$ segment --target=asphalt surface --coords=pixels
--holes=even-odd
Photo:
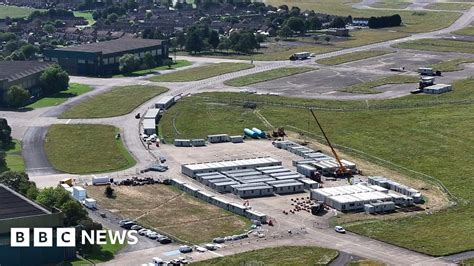
[[[22,155],[25,161],[27,173],[31,176],[50,175],[59,173],[59,171],[55,170],[48,160],[44,148],[44,141],[47,131],[47,127],[30,127],[27,131],[23,139],[22,144]]]

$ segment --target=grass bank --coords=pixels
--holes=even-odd
[[[282,265],[286,266],[295,265],[327,265],[338,256],[338,251],[329,249],[316,247],[292,246],[280,246],[282,247],[268,248],[250,251],[223,257],[206,260],[193,263],[193,265],[199,266],[210,265],[234,266],[245,265]]]
[[[442,72],[450,72],[463,70],[462,66],[460,65],[468,63],[474,63],[474,58],[457,58],[459,59],[455,59],[441,62],[430,66],[431,67]]]
[[[290,76],[303,73],[310,71],[316,70],[315,68],[307,67],[288,67],[284,68],[280,68],[261,72],[253,74],[232,79],[224,82],[224,84],[231,86],[238,87],[246,86],[257,83],[276,79]]]
[[[79,125],[52,125],[48,130],[44,146],[48,159],[55,169],[68,173],[77,174],[82,174],[106,172],[115,171],[129,168],[135,165],[135,161],[125,148],[121,139],[116,140],[115,136],[118,131],[115,127],[104,125],[90,125],[83,124]]]
[[[30,14],[35,11],[38,10],[42,11],[41,9],[37,9],[31,8],[12,6],[2,5],[0,7],[0,19],[3,19],[7,17],[14,18],[28,17]]]
[[[179,82],[194,81],[201,80],[229,73],[243,70],[255,67],[254,65],[245,63],[218,63],[200,67],[192,68],[184,70],[158,76],[150,78],[151,81],[160,82]]]
[[[25,164],[22,156],[21,155],[21,142],[17,140],[13,140],[9,147],[8,148],[4,150],[0,150],[0,154],[2,152],[5,157],[5,165],[4,167],[0,167],[0,173],[7,171],[14,171],[21,172],[25,170]]]
[[[372,50],[374,51],[367,51],[355,52],[327,58],[321,59],[316,61],[317,63],[327,65],[337,65],[341,64],[355,61],[374,57],[381,56],[386,54],[393,53],[389,51],[376,50]]]
[[[454,32],[455,34],[469,36],[474,36],[474,24],[471,24],[471,25],[467,27],[460,30]]]
[[[418,40],[412,41],[397,44],[393,46],[397,48],[408,49],[423,50],[427,51],[444,52],[471,53],[474,53],[474,42],[462,41],[455,40],[449,39],[422,39]]]
[[[91,86],[81,84],[71,83],[66,91],[64,91],[42,98],[31,104],[25,107],[30,108],[41,108],[45,107],[56,106],[63,103],[69,99],[76,96],[86,93],[92,90]]]
[[[138,85],[134,86],[117,87],[108,92],[92,97],[78,104],[67,110],[60,115],[60,118],[72,119],[79,118],[97,118],[118,116],[128,114],[142,104],[156,96],[167,91],[167,88],[155,86],[143,86]]]
[[[131,77],[142,76],[155,73],[157,71],[167,70],[171,70],[192,65],[192,62],[191,62],[187,60],[177,60],[170,66],[172,67],[164,66],[159,66],[151,69],[139,70],[133,72],[128,74],[118,74],[113,76],[114,78],[127,77]]]
[[[419,81],[419,76],[403,75],[394,75],[383,78],[375,80],[354,85],[338,89],[338,91],[344,92],[355,93],[368,94],[372,94],[381,93],[373,88],[385,85],[392,84],[415,83]]]
[[[442,2],[438,2],[430,4],[426,7],[427,9],[440,10],[460,11],[467,10],[474,6],[470,3],[454,3]]]
[[[88,21],[88,26],[90,26],[94,24],[95,22],[95,20],[92,15],[92,12],[74,11],[74,16],[77,17],[81,17]]]

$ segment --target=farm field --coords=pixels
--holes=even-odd
[[[224,82],[224,84],[231,86],[238,87],[246,86],[257,83],[280,78],[294,75],[304,73],[310,71],[317,70],[310,67],[288,67],[286,68],[280,68],[261,72],[253,74],[232,79]]]
[[[63,112],[60,116],[60,118],[93,118],[110,117],[124,115],[129,113],[142,104],[154,97],[167,91],[167,88],[155,86],[143,86],[137,85],[135,86],[131,86],[117,87],[108,92],[95,96],[84,101]]]
[[[217,63],[213,64],[194,68],[192,68],[177,72],[161,75],[150,78],[151,81],[158,82],[179,82],[194,81],[201,80],[229,73],[243,70],[255,67],[254,65],[245,63]]]
[[[125,218],[135,219],[145,227],[153,229],[171,236],[176,239],[186,242],[196,244],[211,241],[214,237],[232,235],[241,233],[250,228],[250,221],[247,219],[200,200],[179,190],[175,187],[164,185],[148,185],[134,187],[120,186],[114,187],[115,191],[115,198],[106,198],[103,187],[88,187],[87,193],[97,200],[99,205],[104,208],[118,210],[117,214]],[[195,230],[199,230],[198,235]]]
[[[124,146],[121,139],[116,140],[115,136],[118,131],[116,127],[105,125],[92,125],[83,124],[79,125],[52,125],[48,130],[45,142],[45,149],[48,159],[57,170],[74,174],[86,174],[93,173],[108,172],[125,169],[132,167],[136,163]]]

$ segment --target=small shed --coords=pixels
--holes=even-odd
[[[192,147],[192,141],[188,139],[175,139],[174,141],[174,145],[177,147]]]
[[[160,112],[160,109],[156,108],[150,108],[152,109],[148,109],[143,117],[143,119],[147,119],[154,120],[156,122],[158,120]]]
[[[300,179],[299,182],[303,183],[305,189],[309,190],[312,189],[316,189],[320,187],[320,184],[317,182],[313,180],[306,178],[302,178],[304,179]]]
[[[229,137],[231,142],[234,143],[242,143],[243,141],[243,136],[239,135],[233,135],[235,136],[231,136]]]
[[[211,143],[216,143],[229,142],[230,140],[230,138],[228,134],[216,134],[214,135],[208,135],[208,142]]]
[[[264,224],[267,222],[267,216],[264,214],[260,212],[253,210],[246,210],[245,212],[245,216],[250,219],[252,220],[256,220]]]
[[[195,147],[206,146],[206,143],[204,139],[192,139],[191,141],[193,146]]]
[[[175,97],[171,96],[167,96],[163,97],[155,103],[155,108],[157,108],[165,110],[169,108],[175,101]]]
[[[144,119],[143,122],[143,133],[147,135],[157,134],[156,128],[156,124],[155,120],[151,119]]]

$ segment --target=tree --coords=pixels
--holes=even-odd
[[[39,51],[38,48],[30,44],[26,44],[26,45],[21,46],[19,50],[23,53],[23,54],[26,59],[30,59],[34,58],[35,53]]]
[[[136,55],[130,54],[126,54],[119,58],[119,68],[121,72],[126,73],[130,73],[136,70],[140,67],[140,60]]]
[[[151,53],[145,53],[143,60],[143,63],[146,69],[150,69],[154,67],[156,64],[154,58]]]
[[[243,31],[239,33],[234,33],[230,35],[230,40],[232,44],[232,49],[238,52],[245,53],[249,53],[255,49],[259,48],[259,44],[256,39],[255,35],[251,32],[245,31]]]
[[[47,24],[43,26],[43,30],[47,33],[51,34],[55,32],[56,30],[56,29],[53,25],[49,24]]]
[[[36,199],[39,203],[44,205],[50,208],[54,207],[60,209],[63,213],[65,217],[64,221],[66,226],[74,226],[79,224],[79,222],[87,218],[88,220],[87,213],[84,209],[79,202],[72,198],[68,192],[62,188],[58,187],[54,188],[50,187],[41,190],[38,194]]]
[[[187,34],[186,38],[186,42],[185,47],[186,51],[191,53],[192,52],[197,53],[195,52],[200,52],[202,51],[204,47],[204,43],[203,40],[197,31],[191,31],[193,32]]]
[[[323,39],[328,43],[329,43],[331,39],[331,37],[327,36]]]
[[[319,38],[319,36],[317,35],[315,35],[312,37],[315,42],[318,42]]]
[[[149,12],[146,13],[146,18],[149,19],[153,16],[153,13]]]
[[[176,42],[178,46],[179,49],[180,47],[180,49],[185,46],[186,42],[186,37],[184,33],[182,32],[178,32],[176,35]]]
[[[231,43],[229,39],[230,38],[223,38],[220,42],[217,48],[217,49],[222,51],[225,50],[229,50],[231,47]]]
[[[38,191],[34,182],[30,181],[28,175],[23,172],[16,172],[8,171],[0,174],[0,183],[4,184],[8,186],[19,193],[23,194],[32,199],[35,199],[38,193]]]
[[[111,13],[113,14],[109,14],[107,17],[107,20],[112,23],[114,23],[118,20],[119,16],[115,13]]]
[[[40,77],[40,83],[44,93],[47,95],[55,93],[66,90],[69,85],[69,76],[66,71],[65,71],[58,65],[52,65],[45,70]]]
[[[346,23],[345,22],[341,17],[337,17],[331,22],[330,27],[335,28],[345,28]]]
[[[0,148],[4,149],[8,147],[12,142],[11,132],[11,128],[8,124],[7,120],[4,118],[0,118]]]
[[[170,70],[173,64],[173,61],[170,59],[164,59],[163,61],[163,65],[169,66],[168,67]]]
[[[218,46],[220,41],[218,32],[214,30],[213,29],[210,33],[209,39],[209,43],[214,50],[215,51]]]
[[[312,16],[309,20],[309,29],[314,30],[320,30],[322,28],[322,24],[320,20],[317,16]]]
[[[114,195],[114,190],[109,184],[108,187],[107,185],[104,192],[105,194],[108,198],[112,198]]]
[[[287,21],[286,19],[285,25],[289,27],[292,31],[297,32],[303,33],[306,31],[305,24],[304,20],[302,18],[298,17],[290,17]]]
[[[292,36],[293,35],[293,31],[286,25],[282,27],[278,32],[278,36],[282,37],[283,39],[287,39],[287,38]]]
[[[293,17],[299,16],[301,11],[299,7],[293,6],[292,8],[291,6],[290,15],[291,16],[295,16]]]
[[[19,86],[11,86],[7,91],[5,100],[6,100],[7,105],[11,106],[12,107],[18,107],[22,106],[27,102],[30,97],[30,95],[29,91]]]

